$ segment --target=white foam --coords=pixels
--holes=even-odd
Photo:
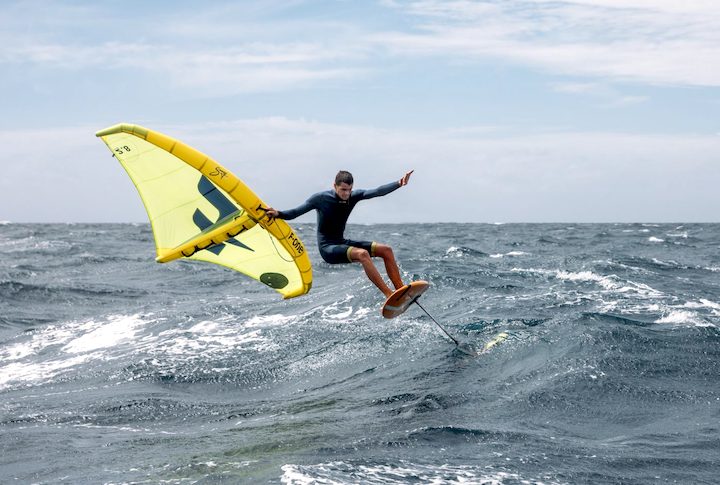
[[[272,315],[262,315],[254,316],[245,322],[244,326],[251,328],[257,327],[260,328],[270,328],[290,324],[298,320],[297,316],[290,315],[288,316],[280,314],[274,314]]]
[[[49,326],[28,334],[23,334],[17,337],[17,342],[0,351],[0,389],[12,385],[32,385],[48,381],[77,366],[98,360],[110,360],[118,357],[117,347],[134,339],[137,328],[153,320],[145,320],[138,315],[117,315],[108,317],[105,321],[93,320],[67,323]]]
[[[446,464],[440,465],[430,465],[410,463],[403,461],[396,465],[357,465],[338,461],[324,464],[310,465],[299,465],[287,464],[282,466],[283,474],[280,481],[284,484],[300,485],[311,484],[338,485],[348,483],[367,483],[404,484],[410,481],[415,481],[420,477],[422,483],[434,484],[457,483],[492,485],[501,485],[510,481],[521,483],[532,483],[536,485],[544,485],[544,483],[536,479],[531,480],[524,478],[519,474],[496,470],[489,466],[481,468],[468,466],[459,466]]]
[[[655,323],[662,324],[690,325],[700,327],[716,327],[712,323],[702,320],[695,312],[680,310],[672,310],[665,316],[655,321]]]
[[[282,315],[274,315],[254,318],[239,326],[235,316],[229,315],[223,318],[198,322],[187,328],[175,326],[159,333],[147,328],[149,324],[162,320],[146,315],[114,315],[107,318],[68,322],[58,325],[53,325],[19,335],[0,348],[0,389],[11,386],[30,386],[49,382],[69,372],[77,372],[79,366],[97,367],[95,363],[128,358],[138,354],[154,356],[157,362],[191,358],[198,356],[209,358],[235,353],[240,350],[274,351],[279,346],[262,333],[264,327],[282,325],[295,318]]]
[[[592,282],[596,283],[607,290],[612,290],[619,293],[624,293],[637,289],[632,286],[628,285],[625,286],[618,282],[616,275],[607,276],[599,275],[590,271],[573,272],[569,272],[561,270],[557,270],[555,275],[557,279],[576,282]]]
[[[448,256],[453,255],[451,256],[461,257],[462,255],[462,251],[459,247],[452,246],[446,250],[446,255]]]
[[[53,360],[45,362],[14,362],[3,367],[0,367],[0,390],[8,387],[11,383],[15,384],[20,383],[28,385],[49,380],[66,370],[98,357],[98,355],[88,354],[68,358]]]
[[[667,262],[660,260],[656,258],[652,258],[652,261],[656,264],[660,266],[669,267],[676,267],[679,263],[672,261]]]
[[[321,315],[322,319],[328,321],[341,321],[349,323],[361,320],[369,313],[373,311],[371,308],[353,305],[354,295],[347,294],[343,300],[334,302],[322,308]]]
[[[3,253],[18,253],[39,250],[62,250],[69,249],[73,246],[69,242],[56,240],[39,240],[33,236],[29,236],[21,239],[2,239]]]
[[[531,254],[521,251],[511,251],[507,253],[501,253],[490,255],[491,258],[515,257]]]
[[[522,251],[511,251],[507,253],[506,252],[506,256],[520,256],[530,254]]]
[[[100,349],[114,347],[122,343],[128,342],[134,338],[138,329],[146,323],[137,315],[131,316],[119,316],[111,317],[108,322],[100,322],[90,321],[80,325],[77,330],[85,333],[70,341],[62,350],[65,352],[74,354],[94,351]]]
[[[657,243],[661,243],[666,241],[663,239],[652,236],[648,238],[649,243],[650,242]]]
[[[617,293],[630,293],[640,297],[646,298],[650,297],[654,298],[663,296],[663,293],[643,283],[637,283],[630,280],[623,281],[615,275],[604,276],[590,271],[584,271],[574,272],[563,270],[557,270],[512,268],[511,272],[523,272],[541,274],[556,278],[562,281],[581,282],[596,283],[608,292]]]
[[[252,348],[256,350],[267,349],[277,346],[263,336],[260,329],[249,330],[242,327],[238,328],[232,321],[232,317],[228,316],[223,319],[199,322],[188,329],[175,328],[162,332],[155,338],[152,346],[147,349],[152,354],[167,354],[177,356],[192,356],[200,354],[225,354],[234,352],[240,349]]]
[[[688,302],[684,304],[684,307],[693,309],[708,308],[720,311],[720,304],[715,302],[710,301],[706,299],[701,299],[697,302]]]
[[[590,271],[572,272],[561,270],[557,270],[555,273],[556,278],[561,280],[574,281],[582,281],[604,283],[608,284],[606,283],[610,280],[608,278],[597,274]]]

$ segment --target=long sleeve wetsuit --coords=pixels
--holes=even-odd
[[[279,211],[277,217],[287,220],[294,219],[314,209],[317,210],[317,234],[318,246],[324,259],[330,263],[345,262],[326,256],[331,246],[345,245],[354,247],[353,241],[344,239],[344,232],[350,213],[359,201],[389,194],[402,186],[396,181],[370,190],[360,189],[352,191],[349,200],[345,201],[338,197],[334,190],[328,190],[314,194],[304,203],[298,207],[287,211]]]

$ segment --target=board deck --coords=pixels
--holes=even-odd
[[[429,285],[428,281],[419,280],[404,286],[395,291],[386,301],[382,308],[382,314],[386,319],[394,318],[404,313],[410,305],[428,289]]]

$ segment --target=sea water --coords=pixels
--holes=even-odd
[[[357,265],[332,266],[321,262],[314,244],[314,224],[297,226],[313,261],[314,284],[310,294],[284,302],[276,292],[238,273],[205,263],[189,261],[155,264],[151,230],[147,224],[0,225],[0,483],[132,483],[437,484],[718,483],[720,469],[720,224],[433,224],[348,226],[348,237],[384,242],[394,247],[405,280],[427,279],[432,286],[422,298],[424,308],[463,343],[479,349],[505,331],[507,338],[474,358],[461,352],[417,306],[392,321],[380,317],[382,298]]]

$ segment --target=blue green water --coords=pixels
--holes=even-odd
[[[314,284],[309,295],[285,301],[270,289],[229,270],[198,262],[154,263],[154,247],[149,225],[52,225],[0,224],[0,483],[333,483],[631,484],[716,483],[720,473],[720,229],[719,224],[445,224],[349,226],[349,237],[382,241],[394,246],[405,279],[427,279],[432,286],[422,299],[425,308],[463,342],[480,347],[502,331],[510,337],[477,358],[462,354],[417,307],[394,321],[380,316],[381,295],[367,280],[359,266],[323,264],[314,247],[314,224],[297,226],[313,260]]]

